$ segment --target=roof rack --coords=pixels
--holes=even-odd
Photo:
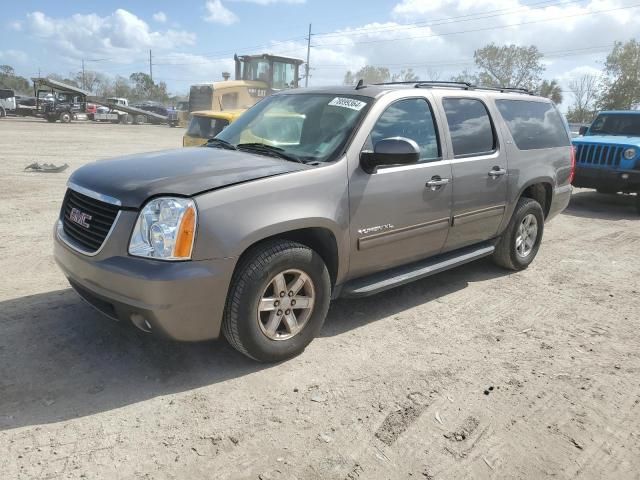
[[[414,85],[415,88],[432,88],[436,87],[459,88],[465,90],[483,90],[505,92],[520,93],[529,95],[533,95],[535,94],[526,88],[516,87],[487,87],[474,85],[468,82],[454,81],[419,81],[399,81],[379,83],[372,84],[377,86],[394,85]],[[361,84],[359,88],[364,88]]]

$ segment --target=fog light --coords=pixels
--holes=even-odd
[[[629,178],[629,174],[627,173],[623,173],[622,175],[621,173],[621,177],[623,180],[627,180]]]

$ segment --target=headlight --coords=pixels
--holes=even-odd
[[[152,200],[145,205],[139,215],[132,234],[129,247],[129,254],[136,256],[155,258],[166,260],[185,260],[190,259],[195,235],[197,216],[196,204],[192,199],[164,197]]]
[[[633,159],[636,155],[636,150],[633,148],[628,148],[624,150],[623,155],[625,159],[629,160]]]

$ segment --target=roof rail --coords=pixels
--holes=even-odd
[[[373,84],[381,86],[386,85],[411,85],[415,84],[415,88],[419,88],[423,86],[428,87],[437,86],[456,87],[460,88],[467,89],[473,88],[473,85],[467,82],[451,81],[424,81],[419,80],[415,81],[396,81],[379,83]]]
[[[372,84],[377,86],[394,85],[413,85],[417,88],[430,88],[439,87],[458,88],[466,90],[483,90],[505,92],[520,93],[529,95],[533,95],[535,93],[525,88],[517,87],[491,87],[474,85],[468,82],[454,81],[397,81]]]

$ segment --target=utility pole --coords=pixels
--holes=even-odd
[[[311,35],[312,24],[310,22],[309,26],[308,33],[307,41],[308,40],[307,48],[307,52],[305,68],[305,87],[308,87],[308,83],[310,74],[310,68],[309,63],[310,59],[311,37],[312,33]]]
[[[84,90],[86,89],[85,70],[85,63],[83,58],[82,61],[82,89]]]
[[[152,61],[152,52],[150,48],[149,53],[149,66],[150,78],[153,84],[153,78]]]

